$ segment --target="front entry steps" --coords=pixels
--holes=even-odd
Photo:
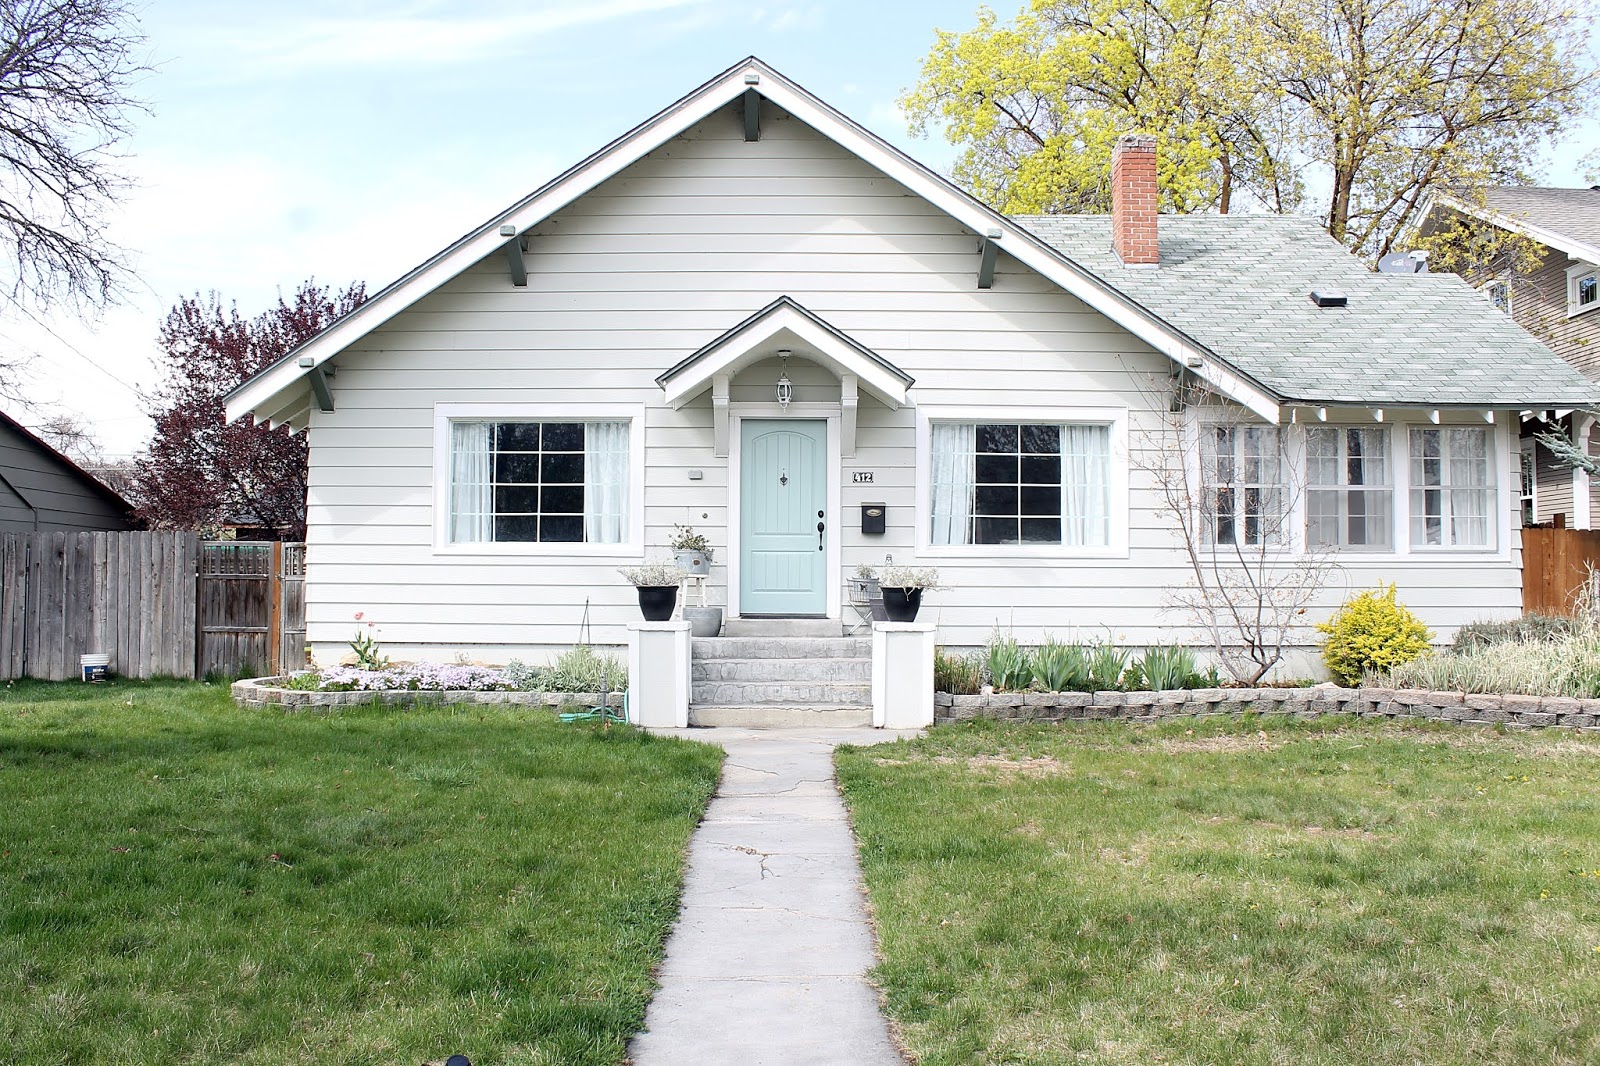
[[[871,726],[871,640],[840,637],[837,622],[831,622],[832,636],[735,636],[695,639],[692,644],[690,725],[752,728],[861,727]],[[793,618],[781,622],[793,626]]]

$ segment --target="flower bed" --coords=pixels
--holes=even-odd
[[[367,705],[377,703],[392,706],[409,706],[419,704],[501,704],[535,706],[599,706],[603,696],[599,693],[537,691],[513,689],[508,687],[453,688],[387,687],[347,688],[336,690],[312,690],[289,688],[286,677],[265,677],[238,681],[231,686],[232,697],[239,706],[249,709],[307,710]],[[615,708],[623,706],[623,693],[611,692],[606,698],[606,705]],[[479,668],[446,667],[440,670],[483,669]]]
[[[1408,720],[1427,720],[1466,725],[1517,728],[1561,727],[1600,730],[1600,699],[1483,694],[1370,687],[1350,688],[1322,685],[1310,688],[1219,688],[1161,691],[1039,692],[956,695],[935,692],[935,723],[977,718],[1037,721],[1120,719],[1149,722],[1171,717],[1254,714],[1311,717],[1333,714]]]

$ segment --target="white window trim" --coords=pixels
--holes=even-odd
[[[1268,546],[1276,557],[1289,561],[1315,554],[1336,564],[1363,567],[1423,558],[1431,562],[1455,559],[1474,564],[1490,559],[1510,560],[1513,524],[1520,513],[1520,480],[1512,481],[1513,470],[1519,479],[1520,446],[1501,418],[1494,425],[1460,420],[1424,421],[1415,419],[1377,424],[1346,421],[1294,424],[1279,427],[1286,435],[1283,446],[1291,471],[1287,488],[1290,493],[1289,543],[1281,547]],[[1308,549],[1306,537],[1306,429],[1318,426],[1334,428],[1379,428],[1388,434],[1392,492],[1393,548],[1388,550]],[[1410,432],[1413,428],[1446,429],[1453,428],[1480,428],[1488,431],[1493,483],[1491,492],[1497,511],[1492,544],[1483,547],[1413,544],[1411,538]],[[1208,411],[1189,421],[1185,450],[1194,484],[1199,484],[1199,427],[1218,422],[1246,425],[1258,424],[1246,417],[1232,418],[1226,414]]]
[[[982,563],[998,560],[1038,559],[1043,560],[1129,558],[1129,478],[1128,409],[1107,407],[1055,407],[1015,406],[953,407],[919,405],[917,410],[915,475],[916,491],[915,516],[916,527],[915,544],[918,559]],[[931,545],[931,423],[936,422],[1016,423],[1106,425],[1110,427],[1109,507],[1110,511],[1109,545],[1102,547],[1059,545]]]
[[[1538,497],[1537,444],[1533,436],[1518,441],[1517,464],[1515,471],[1517,480],[1516,489],[1517,512],[1520,523],[1522,494],[1521,490],[1521,463],[1524,456],[1528,456],[1532,461],[1534,471],[1531,485],[1530,506],[1532,519],[1536,524],[1538,520]]]
[[[1600,266],[1584,262],[1580,262],[1566,269],[1567,285],[1567,316],[1571,318],[1600,309],[1600,295],[1594,302],[1581,306],[1576,302],[1579,283],[1586,278],[1595,277],[1600,288]]]
[[[1509,543],[1509,508],[1507,504],[1506,484],[1508,463],[1504,456],[1499,456],[1501,439],[1498,426],[1443,422],[1439,424],[1410,422],[1401,424],[1405,454],[1404,478],[1407,486],[1405,536],[1410,552],[1420,556],[1457,555],[1484,558],[1503,554],[1500,547]],[[1487,488],[1497,512],[1491,525],[1491,543],[1482,546],[1436,545],[1412,543],[1411,538],[1410,489],[1411,460],[1410,443],[1412,429],[1443,431],[1464,428],[1481,429],[1486,433],[1486,446],[1489,462],[1489,476],[1494,480]],[[1520,469],[1513,498],[1520,515]]]
[[[1514,289],[1509,279],[1496,277],[1488,281],[1483,285],[1482,290],[1488,303],[1496,310],[1500,310],[1509,317],[1514,317]],[[1505,305],[1503,310],[1495,306],[1493,290],[1497,288],[1503,289],[1504,293]]]
[[[1295,479],[1304,480],[1304,435],[1290,425],[1276,425],[1245,417],[1246,412],[1213,407],[1191,408],[1183,428],[1185,475],[1191,488],[1191,507],[1204,507],[1203,491],[1205,487],[1204,448],[1202,433],[1218,426],[1269,428],[1278,430],[1282,477],[1280,487],[1285,499],[1284,524],[1285,538],[1276,543],[1237,545],[1242,550],[1275,558],[1297,558],[1304,554],[1305,535],[1303,506],[1304,486],[1296,490]],[[1204,540],[1204,512],[1192,515],[1195,533],[1202,538],[1199,547],[1206,552],[1235,548],[1232,542],[1211,543]]]
[[[491,403],[438,403],[434,405],[433,508],[433,552],[437,555],[466,556],[608,559],[640,560],[644,553],[645,404],[607,404]],[[626,543],[610,544],[535,542],[520,541],[453,543],[449,540],[450,494],[450,425],[456,421],[628,421],[630,425],[629,532]]]

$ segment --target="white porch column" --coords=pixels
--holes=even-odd
[[[1572,473],[1573,511],[1570,528],[1586,530],[1592,528],[1591,499],[1590,487],[1591,478],[1588,472],[1574,466]],[[1573,444],[1584,454],[1589,454],[1589,438],[1596,421],[1593,416],[1574,411],[1571,432]]]
[[[911,729],[931,726],[934,718],[933,693],[933,664],[937,625],[931,622],[874,622],[873,627],[872,705],[872,725],[879,728]]]
[[[664,728],[684,728],[688,726],[691,656],[690,623],[682,621],[642,622],[629,624],[628,722],[637,726]]]

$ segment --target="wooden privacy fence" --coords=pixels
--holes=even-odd
[[[1522,529],[1523,595],[1523,611],[1569,615],[1575,613],[1593,593],[1588,587],[1591,569],[1600,569],[1600,530],[1531,527]]]
[[[194,533],[166,532],[56,532],[0,535],[0,676],[63,680],[79,677],[79,655],[105,652],[115,673],[134,678],[165,676],[184,678],[257,669],[272,672],[298,665],[304,659],[304,545],[248,542],[202,542]]]

